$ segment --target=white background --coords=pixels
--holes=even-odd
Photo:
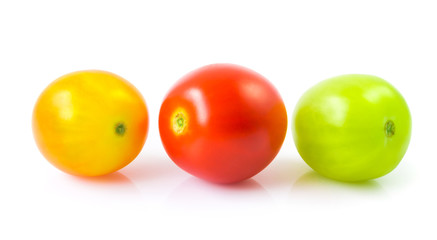
[[[0,144],[1,148],[0,201],[0,239],[286,239],[437,239],[435,227],[437,222],[436,145],[437,12],[434,1],[385,1],[381,0],[347,1],[332,0],[266,1],[29,1],[0,0]],[[210,184],[192,177],[178,168],[167,156],[161,144],[158,131],[158,111],[165,94],[178,79],[188,72],[204,65],[219,62],[235,63],[251,68],[268,78],[280,91],[290,116],[298,99],[309,87],[326,78],[349,73],[361,73],[377,75],[391,82],[403,95],[409,104],[413,119],[413,133],[409,149],[401,163],[392,173],[379,179],[359,184],[348,184],[331,181],[316,174],[298,156],[289,130],[281,151],[272,164],[252,179],[237,185],[225,186]],[[31,129],[31,113],[37,97],[50,82],[63,74],[83,69],[100,69],[115,72],[131,82],[144,94],[150,113],[149,135],[142,153],[134,162],[117,173],[101,178],[83,179],[66,175],[50,165],[39,152],[34,142]]]

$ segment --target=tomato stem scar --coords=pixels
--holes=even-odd
[[[385,124],[384,128],[385,134],[388,137],[390,137],[394,135],[395,133],[395,124],[392,122],[394,121],[388,120]]]
[[[180,118],[177,119],[177,123],[179,127],[182,127],[184,124],[184,119],[180,117]]]
[[[115,131],[117,135],[122,136],[123,136],[126,131],[126,127],[125,127],[124,123],[120,122],[121,123],[117,123],[115,126]]]
[[[179,134],[183,133],[186,128],[188,123],[187,124],[187,119],[183,112],[177,112],[174,116],[172,120],[172,124],[173,130],[175,133],[179,135]]]

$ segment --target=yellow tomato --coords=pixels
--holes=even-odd
[[[134,160],[141,150],[144,144],[148,129],[148,114],[145,102],[139,91],[126,80],[110,72],[91,70],[71,73],[63,76],[51,83],[42,93],[38,99],[34,108],[32,123],[34,136],[38,147],[47,160],[62,171],[75,175],[86,176],[97,176],[114,172],[122,168]]]

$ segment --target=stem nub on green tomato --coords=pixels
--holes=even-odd
[[[411,134],[411,116],[406,102],[400,93],[390,84],[384,80],[375,76],[354,74],[335,77],[321,82],[307,91],[298,102],[293,115],[292,131],[295,143],[299,153],[303,159],[309,166],[322,175],[334,179],[342,181],[362,181],[381,177],[392,171],[400,162],[407,150]]]

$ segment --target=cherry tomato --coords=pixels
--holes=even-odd
[[[411,134],[411,117],[407,104],[402,96],[392,85],[380,78],[368,75],[344,75],[323,81],[308,90],[299,100],[294,112],[292,130],[294,139],[298,152],[306,163],[317,172],[327,177],[343,181],[361,181],[380,177],[392,171],[400,162],[407,150]]]
[[[162,104],[159,116],[159,128],[162,141],[166,151],[171,159],[181,168],[195,176],[210,181],[220,183],[231,183],[250,178],[265,168],[274,158],[280,149],[286,133],[287,125],[287,116],[284,104],[278,92],[264,77],[253,71],[236,65],[226,64],[213,64],[198,69],[183,77],[169,92]]]
[[[59,78],[52,83],[42,92],[35,105],[33,115],[33,130],[36,143],[45,158],[56,167],[63,171],[74,175],[89,176],[95,176],[107,174],[121,169],[135,159],[143,147],[148,129],[148,115],[146,106],[142,96],[136,88],[124,79],[112,73],[101,71],[81,71],[68,74]]]

